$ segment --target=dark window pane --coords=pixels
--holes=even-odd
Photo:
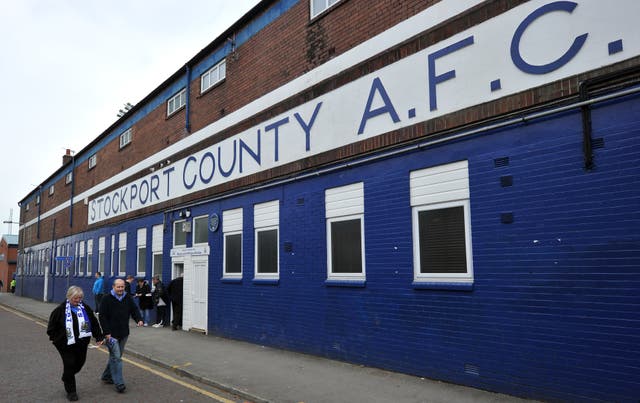
[[[138,248],[138,269],[137,267],[138,272],[146,272],[146,247],[140,247],[142,248]]]
[[[331,237],[332,273],[362,273],[361,238],[361,228],[360,219],[331,222]]]
[[[186,245],[186,240],[187,234],[183,231],[183,227],[184,221],[180,221],[182,222],[176,222],[174,225],[174,245],[177,246],[181,246]]]
[[[424,211],[419,212],[420,269],[421,273],[467,273],[466,260],[465,231],[464,220],[464,210],[462,206]]]
[[[232,235],[227,235],[225,238],[225,255],[226,259],[225,270],[226,273],[241,273],[241,254],[242,250],[241,245],[241,241],[242,237],[241,234],[236,234]]]
[[[195,231],[194,232],[194,243],[208,243],[208,217],[201,217],[194,220]]]
[[[262,274],[267,273],[277,273],[278,264],[277,259],[278,255],[277,253],[278,249],[277,240],[277,232],[276,228],[271,230],[261,231],[258,232],[258,273]]]
[[[153,275],[162,275],[162,261],[163,255],[161,254],[154,254],[153,257],[153,266],[154,264],[153,271]]]

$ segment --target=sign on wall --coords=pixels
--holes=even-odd
[[[478,104],[497,99],[554,81],[640,55],[640,30],[635,19],[640,13],[640,0],[620,0],[610,3],[591,0],[578,1],[531,1],[457,35],[308,102],[212,146],[203,149],[150,174],[90,200],[88,208],[88,223],[92,224],[298,160]]]

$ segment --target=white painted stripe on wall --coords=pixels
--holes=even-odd
[[[138,163],[103,182],[79,194],[74,197],[74,205],[140,171],[165,160],[169,157],[246,119],[267,108],[288,98],[373,56],[445,21],[484,1],[482,0],[442,0],[442,1],[359,45],[339,56],[246,105],[237,111],[230,114]],[[57,213],[69,207],[70,201],[68,200],[40,215],[40,219],[44,219]],[[38,218],[35,218],[20,226],[21,230],[38,222]]]

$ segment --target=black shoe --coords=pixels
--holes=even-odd
[[[107,379],[103,378],[101,379],[103,383],[108,384],[114,384],[113,380],[108,378]]]
[[[78,396],[76,392],[69,392],[71,393],[67,393],[67,397],[69,401],[78,401]]]
[[[127,387],[123,384],[118,384],[120,385],[116,385],[116,391],[119,393],[124,393],[126,388]]]

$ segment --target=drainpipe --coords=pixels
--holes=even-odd
[[[73,227],[73,210],[75,186],[75,152],[72,158],[72,164],[71,175],[72,173],[71,182],[70,200],[69,215],[69,227]]]
[[[190,90],[191,74],[191,70],[189,65],[186,65],[186,76],[187,80],[186,91],[186,105],[185,116],[186,114],[185,123],[185,128],[187,132],[187,133],[191,133],[190,116]]]
[[[604,84],[608,87],[615,85],[626,87],[633,85],[637,85],[640,80],[640,67],[634,65],[634,67],[588,79],[580,83],[579,88],[579,96],[582,104],[581,108],[583,132],[583,143],[584,167],[587,171],[593,169],[594,165],[591,110],[590,103],[584,102],[589,99],[591,90]]]
[[[41,214],[42,194],[42,186],[41,184],[38,188],[38,200],[39,198],[38,206],[38,210],[37,229],[37,239],[41,238],[40,237],[40,218]]]

